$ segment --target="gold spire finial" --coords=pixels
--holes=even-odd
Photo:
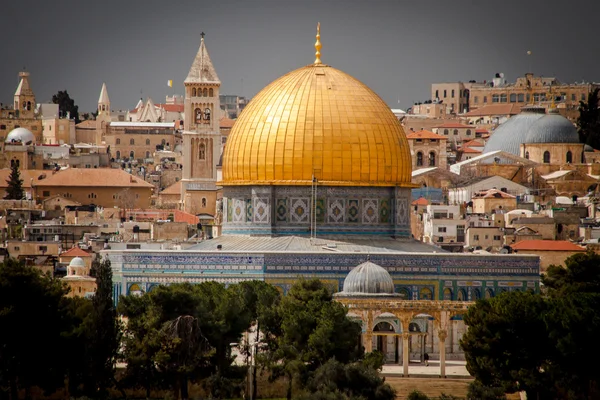
[[[321,57],[320,59],[321,53],[320,51],[322,47],[320,40],[320,21],[317,25],[316,43],[315,44],[316,53],[315,54],[316,58],[314,63],[317,64],[321,64]]]

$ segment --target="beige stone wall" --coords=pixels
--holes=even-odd
[[[181,194],[158,194],[156,204],[157,208],[170,209],[178,209],[180,204],[181,198]]]
[[[535,162],[542,164],[544,163],[544,154],[547,150],[550,154],[550,163],[562,165],[567,163],[567,152],[570,151],[572,158],[571,164],[581,164],[584,144],[576,143],[571,144],[567,143],[550,144],[546,143],[535,143],[533,144],[525,144],[521,145],[521,156],[529,159]]]
[[[556,228],[555,224],[542,224],[528,223],[526,222],[522,224],[513,223],[513,228],[517,229],[521,227],[526,226],[537,232],[541,235],[543,240],[556,240]]]
[[[154,222],[151,227],[152,232],[151,233],[152,240],[177,240],[182,241],[188,239],[188,224],[185,222],[168,222],[164,223],[160,222]]]
[[[75,129],[73,120],[62,118],[50,118],[42,120],[43,142],[45,144],[73,144],[76,138]]]
[[[496,251],[502,247],[504,243],[503,232],[497,227],[468,227],[466,235],[466,245],[470,247],[474,247],[481,246],[483,250],[492,247]]]
[[[127,188],[101,187],[86,186],[88,187],[66,186],[57,187],[49,186],[45,186],[41,181],[37,183],[35,190],[35,198],[43,200],[55,195],[61,195],[66,198],[80,203],[84,205],[95,204],[107,208],[126,206],[123,208],[149,208],[152,194],[152,188],[142,187],[133,187],[126,191]]]
[[[156,151],[156,145],[168,144],[172,150],[180,141],[174,133],[170,134],[128,134],[114,130],[109,130],[105,137],[106,146],[110,146],[111,157],[117,159],[123,159],[130,158],[131,152],[133,152],[133,158],[138,159],[153,158]]]
[[[60,247],[60,242],[36,242],[14,241],[9,241],[7,244],[7,249],[11,258],[17,258],[22,255],[35,255],[33,254],[58,256],[61,251],[59,251]]]
[[[43,156],[40,154],[35,154],[32,146],[23,146],[5,145],[3,142],[0,146],[0,168],[10,168],[12,160],[19,162],[19,167],[21,170],[32,169],[43,169]]]
[[[467,106],[468,108],[468,103],[467,98],[463,95],[467,85],[461,82],[453,82],[451,83],[433,83],[431,89],[431,100],[435,100],[436,96],[449,108],[448,112],[455,113],[462,113]]]
[[[85,296],[86,293],[92,293],[96,291],[96,285],[95,280],[65,280],[65,281],[70,289],[69,294],[68,292],[67,297],[80,297]]]
[[[7,136],[11,131],[17,127],[25,128],[29,130],[33,133],[36,138],[37,143],[43,143],[42,120],[33,118],[29,119],[19,118],[14,118],[0,117],[0,140],[3,144]]]
[[[185,212],[196,215],[200,214],[204,214],[215,215],[216,209],[216,203],[219,193],[216,191],[186,191],[185,194]]]
[[[498,209],[502,209],[506,211],[510,211],[517,208],[517,202],[516,198],[474,198],[473,201],[473,212],[477,214],[491,214],[494,210]]]
[[[528,240],[541,240],[543,239],[542,235],[538,234],[522,235],[509,234],[511,235],[505,235],[504,238],[504,243],[505,245],[509,245],[517,243],[521,241]]]
[[[430,139],[419,139],[422,141],[418,143],[417,139],[408,139],[412,157],[413,170],[434,166],[444,170],[447,168],[447,159],[446,140],[439,140],[433,141]],[[434,153],[435,157],[435,161],[434,165],[430,165],[429,154]],[[418,155],[419,151],[422,155],[422,163],[418,165]]]

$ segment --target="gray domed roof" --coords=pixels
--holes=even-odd
[[[74,257],[70,262],[69,267],[85,267],[86,265],[84,260],[80,257]]]
[[[383,295],[388,296],[394,296],[394,283],[389,273],[382,267],[367,260],[350,271],[344,281],[343,287],[343,291],[339,294],[347,296]]]
[[[20,127],[14,129],[10,132],[6,138],[5,143],[9,143],[18,142],[25,144],[32,142],[29,144],[35,144],[35,137],[32,132],[24,128]]]
[[[484,148],[483,153],[500,150],[519,156],[521,144],[525,143],[525,137],[531,126],[545,115],[544,108],[528,106],[530,107],[523,107],[521,113],[510,118],[499,126],[491,135]]]
[[[587,144],[584,147],[584,151],[587,152],[594,152],[594,148],[591,146]]]
[[[569,120],[556,112],[552,112],[535,121],[535,123],[531,125],[525,137],[524,143],[579,143],[579,136],[575,127]]]

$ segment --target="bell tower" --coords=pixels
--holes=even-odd
[[[96,118],[96,144],[101,144],[106,133],[107,127],[111,121],[111,111],[110,102],[107,90],[106,84],[103,83],[99,97],[97,110],[98,114]]]
[[[204,34],[202,32],[199,50],[195,57],[184,83],[185,88],[183,146],[182,199],[182,210],[194,214],[205,214],[214,217],[216,208],[217,192],[217,166],[220,158],[221,140],[219,125],[220,104],[219,99],[220,82],[205,45]]]
[[[36,105],[35,96],[30,86],[29,80],[30,72],[23,71],[19,73],[20,81],[18,86],[14,95],[14,109],[19,111],[19,118],[26,119],[34,119]]]

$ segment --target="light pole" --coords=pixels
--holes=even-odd
[[[258,351],[259,346],[263,342],[258,341],[249,344],[249,352],[246,353],[246,364],[248,368],[248,371],[246,379],[246,394],[245,398],[247,399],[254,400],[256,396],[256,355]],[[230,343],[230,347],[240,349],[241,346],[237,343]]]

